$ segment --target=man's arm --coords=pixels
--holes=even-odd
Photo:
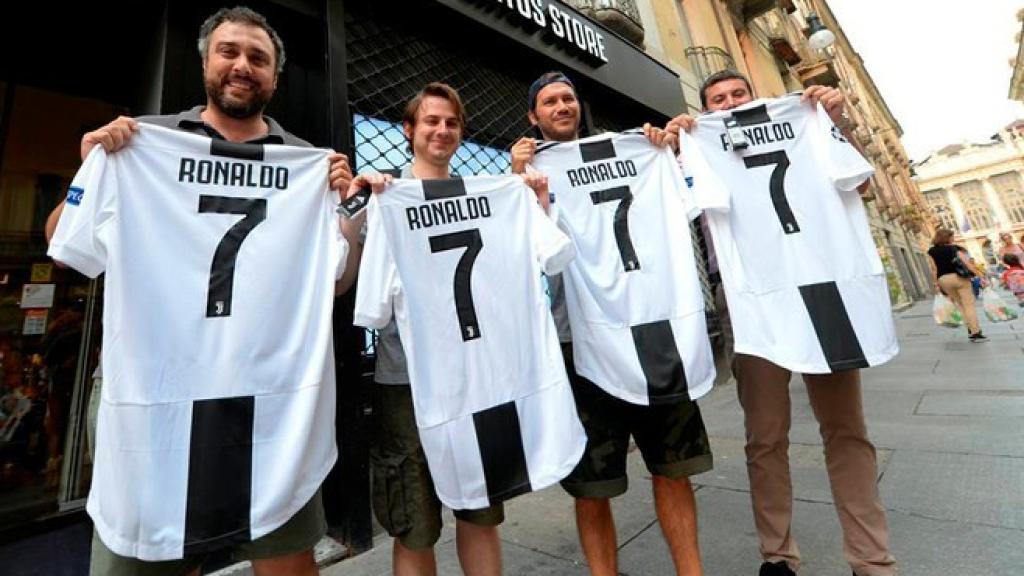
[[[536,140],[528,137],[522,137],[510,148],[511,162],[511,173],[521,175],[525,184],[532,189],[545,212],[549,210],[550,200],[547,176],[534,172],[528,172],[527,167],[533,160],[536,149]]]
[[[100,128],[84,134],[80,143],[80,157],[84,161],[92,149],[99,143],[108,153],[116,151],[124,147],[128,142],[133,134],[138,131],[138,123],[133,118],[122,116]],[[49,244],[55,232],[58,222],[63,211],[65,202],[61,201],[48,216],[44,228],[45,238]]]
[[[48,245],[50,243],[55,232],[60,217],[64,208],[65,202],[63,199],[54,209],[47,218],[44,228],[45,237]]]
[[[340,217],[340,223],[341,231],[349,246],[349,250],[343,273],[335,285],[335,295],[345,294],[354,284],[357,278],[363,249],[363,230],[366,220],[366,211],[364,210],[352,218]],[[354,195],[362,188],[369,186],[374,193],[379,193],[393,180],[392,176],[385,174],[364,174],[351,179],[345,197],[346,199]]]

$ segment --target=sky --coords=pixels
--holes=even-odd
[[[1007,99],[1012,71],[1008,60],[1016,56],[1015,34],[1021,30],[1021,23],[1016,20],[1016,11],[1024,7],[1023,0],[829,0],[829,5],[854,48],[861,56],[867,69],[891,111],[904,130],[903,143],[911,159],[918,162],[942,146],[968,141],[984,141],[1015,119],[1024,119],[1024,104]]]

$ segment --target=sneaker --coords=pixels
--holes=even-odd
[[[760,566],[759,576],[796,576],[796,573],[789,568],[788,564],[784,561],[780,561],[773,563],[769,562],[765,562]]]
[[[981,333],[983,332],[978,332],[969,336],[969,340],[973,343],[977,343],[984,342],[989,339]]]

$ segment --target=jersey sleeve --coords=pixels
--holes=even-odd
[[[699,140],[685,131],[681,131],[680,154],[678,158],[679,164],[685,171],[685,177],[692,178],[692,184],[683,187],[683,194],[688,197],[687,204],[701,210],[714,210],[726,212],[730,210],[731,200],[728,190],[711,168],[701,150]]]
[[[398,288],[396,264],[391,253],[384,227],[383,220],[378,213],[379,208],[374,198],[367,210],[367,233],[360,264],[354,314],[354,325],[378,329],[387,325],[392,316],[394,295]]]
[[[529,200],[530,210],[530,237],[542,271],[548,275],[559,274],[572,261],[576,254],[575,247],[567,235],[559,229],[557,225],[538,203]]]
[[[107,258],[107,248],[101,233],[115,218],[116,182],[113,172],[112,162],[102,147],[96,146],[89,154],[70,185],[62,212],[48,250],[48,255],[55,260],[72,268],[91,278],[95,278],[105,270]]]
[[[816,144],[815,149],[819,151],[820,159],[833,185],[840,190],[849,191],[856,188],[874,173],[874,167],[866,161],[856,149],[833,123],[820,103],[816,105],[815,120],[817,125],[815,129]]]
[[[683,173],[682,166],[676,157],[673,157],[670,149],[666,148],[659,151],[658,155],[664,157],[660,159],[667,168],[670,180],[670,185],[676,193],[676,195],[681,201],[688,221],[692,221],[702,213],[702,209],[697,205],[692,194],[689,193],[690,184]]]

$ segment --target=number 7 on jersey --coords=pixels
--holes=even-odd
[[[230,316],[233,293],[233,276],[238,253],[244,240],[253,229],[266,218],[267,200],[262,198],[246,198],[200,195],[198,213],[226,213],[244,215],[242,219],[237,222],[225,233],[214,252],[209,281],[206,316],[210,318]]]
[[[459,322],[463,341],[469,341],[481,337],[471,289],[472,268],[483,245],[479,229],[471,229],[429,237],[431,252],[435,253],[460,248],[467,248],[461,256],[455,270],[453,285],[457,317]]]
[[[770,197],[785,234],[794,234],[800,232],[800,227],[787,199],[784,186],[786,172],[791,164],[786,150],[781,150],[767,153],[748,156],[743,158],[746,168],[751,169],[770,165],[774,166],[769,182]]]

